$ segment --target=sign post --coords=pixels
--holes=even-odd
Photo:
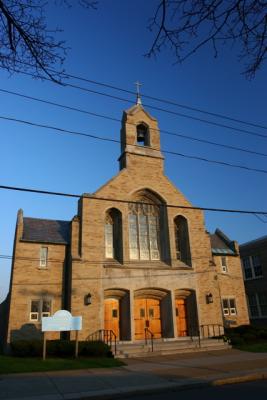
[[[75,332],[75,358],[78,358],[78,336],[79,332],[77,329]]]
[[[42,317],[42,332],[44,332],[43,341],[43,360],[47,359],[46,358],[46,332],[51,331],[75,331],[75,358],[79,357],[78,356],[78,333],[82,328],[82,316],[77,317],[73,317],[69,311],[65,310],[59,310],[51,317]]]
[[[46,358],[46,334],[44,331],[43,338],[43,360],[47,359]]]

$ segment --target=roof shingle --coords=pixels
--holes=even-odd
[[[70,238],[70,221],[52,220],[23,217],[23,231],[22,240],[34,242],[52,243],[59,244],[69,244]]]

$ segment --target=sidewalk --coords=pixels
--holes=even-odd
[[[249,353],[231,349],[231,350],[184,354],[137,359],[124,359],[127,365],[120,367],[108,369],[95,369],[68,371],[62,371],[22,374],[0,375],[0,400],[31,400],[96,399],[116,397],[125,397],[131,394],[157,393],[168,390],[180,390],[191,387],[201,387],[212,384],[216,385],[258,379],[267,379],[267,353]]]

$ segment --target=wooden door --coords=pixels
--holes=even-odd
[[[175,303],[176,309],[176,320],[178,336],[186,336],[188,335],[187,322],[187,315],[186,304],[186,300],[182,299],[176,299]]]
[[[109,299],[105,299],[105,303],[104,322],[104,329],[107,330],[113,330],[117,337],[118,340],[119,338],[119,321],[120,317],[119,312],[119,300],[110,298]]]
[[[154,338],[161,338],[161,329],[160,306],[160,301],[153,299],[136,299],[135,302],[134,314],[135,324],[135,339],[145,339],[145,328],[147,327],[154,334]]]

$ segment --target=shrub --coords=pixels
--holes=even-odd
[[[258,333],[259,338],[262,339],[266,340],[267,338],[267,330],[265,327],[264,329],[260,329]]]
[[[83,356],[105,357],[111,357],[113,356],[109,346],[103,342],[101,341],[96,341],[92,342],[86,341],[82,341],[84,342],[79,342],[79,354]]]
[[[74,355],[75,347],[75,343],[74,341],[62,340],[51,340],[47,342],[47,355],[63,357],[71,357]]]
[[[42,356],[43,346],[43,342],[40,340],[16,340],[16,341],[11,342],[12,355],[20,357],[38,357]],[[114,357],[108,345],[100,341],[91,342],[85,341],[80,341],[79,344],[79,355],[86,357]],[[73,357],[75,352],[75,341],[61,340],[47,340],[47,355],[51,356],[66,357]]]
[[[42,352],[42,341],[36,340],[28,340],[30,341],[24,340],[18,340],[11,342],[12,355],[19,357],[24,357],[28,356],[32,357],[41,356]]]

